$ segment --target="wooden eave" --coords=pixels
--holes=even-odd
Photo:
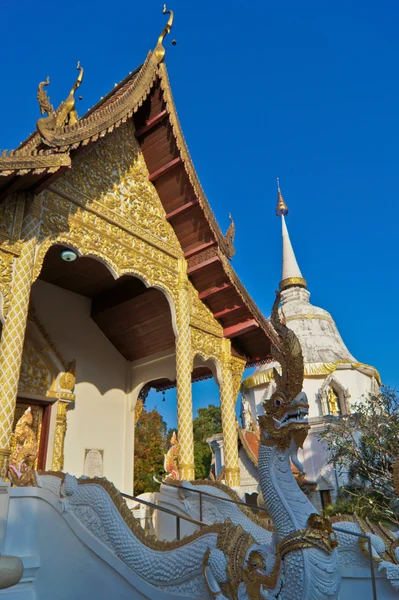
[[[175,108],[165,64],[158,64],[154,55],[150,52],[143,66],[129,75],[74,125],[54,134],[53,147],[46,146],[38,133],[34,133],[11,155],[0,157],[0,198],[13,192],[28,189],[36,193],[44,189],[67,168],[71,167],[74,155],[83,147],[105,136],[130,118],[134,120],[136,135],[149,172],[149,177],[156,189],[165,209],[166,218],[175,230],[188,264],[188,274],[200,297],[209,307],[232,342],[233,353],[246,359],[249,365],[262,362],[270,356],[270,342],[280,345],[275,331],[259,310],[237,276],[229,261],[231,249],[220,229],[200,183],[187,148]]]

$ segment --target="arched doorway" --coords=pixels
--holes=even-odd
[[[55,244],[47,251],[39,277],[32,286],[31,301],[41,322],[66,362],[76,360],[76,372],[75,401],[68,404],[65,411],[66,423],[64,470],[76,475],[104,476],[113,481],[118,488],[131,493],[133,477],[134,420],[135,395],[133,387],[132,374],[135,366],[144,366],[157,375],[155,358],[169,353],[174,355],[175,343],[170,299],[159,289],[147,286],[143,280],[131,274],[116,279],[110,268],[103,261],[87,256],[78,256],[74,250],[61,244]],[[56,438],[59,399],[54,399],[48,424],[49,454],[59,442]],[[51,468],[51,461],[47,460],[46,468]],[[75,253],[65,256],[65,250]]]

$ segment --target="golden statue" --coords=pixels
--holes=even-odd
[[[172,480],[180,480],[178,459],[179,449],[176,432],[173,432],[170,442],[170,447],[168,451],[164,456],[164,469],[167,474],[167,479]]]
[[[339,415],[340,413],[339,401],[338,397],[336,393],[332,387],[330,387],[328,394],[328,404],[330,413],[334,415]]]
[[[9,475],[10,479],[15,486],[36,486],[35,476],[33,467],[38,455],[38,444],[36,436],[31,427],[33,420],[31,408],[29,407],[18,421],[15,430],[15,434],[16,448],[10,457],[9,466]]]

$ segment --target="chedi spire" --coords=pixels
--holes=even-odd
[[[297,262],[290,239],[285,221],[285,217],[289,211],[281,192],[279,181],[277,178],[278,194],[276,210],[276,215],[281,217],[282,223],[282,240],[283,244],[282,273],[282,278],[280,284],[280,291],[293,286],[301,287],[306,289],[306,281],[303,277]]]

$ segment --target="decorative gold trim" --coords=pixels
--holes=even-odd
[[[291,277],[285,279],[280,282],[280,291],[282,291],[287,288],[291,286],[298,286],[306,288],[307,284],[305,279],[301,277]]]
[[[371,366],[363,363],[353,362],[341,360],[333,363],[305,363],[304,376],[310,378],[318,377],[331,374],[341,365],[348,365],[352,368],[358,370],[360,367],[371,371],[370,377],[375,377],[379,386],[381,383],[381,379],[378,370]],[[273,367],[257,372],[243,380],[242,387],[249,389],[269,383],[274,379],[273,372]],[[278,365],[276,370],[280,371],[280,367]]]

